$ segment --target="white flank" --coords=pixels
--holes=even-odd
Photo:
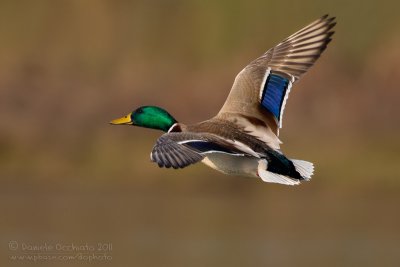
[[[263,160],[259,160],[258,171],[258,176],[265,182],[273,183],[277,183],[287,185],[296,185],[300,184],[300,181],[278,174],[267,171],[267,162],[264,158]]]
[[[205,158],[201,162],[216,170],[229,175],[237,175],[251,177],[258,177],[257,172],[258,163],[258,159],[254,157],[240,157],[227,154],[219,153],[214,153],[210,154],[207,154]]]
[[[313,163],[307,161],[301,160],[297,160],[291,159],[291,160],[293,163],[297,172],[306,180],[310,180],[314,172],[314,167]]]

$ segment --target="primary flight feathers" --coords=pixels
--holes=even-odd
[[[277,135],[278,130],[286,100],[290,91],[292,84],[300,78],[315,62],[326,48],[331,39],[333,33],[332,29],[336,24],[333,17],[329,17],[325,15],[287,38],[269,50],[264,54],[249,64],[237,75],[230,93],[219,114],[227,112],[233,113],[238,112],[258,118],[268,124]],[[264,109],[266,109],[273,117],[266,115]],[[271,81],[273,77],[277,80],[281,80],[274,83]],[[281,91],[277,91],[275,87],[280,87]],[[275,98],[270,101],[268,103],[268,98]]]
[[[141,107],[124,117],[110,122],[114,124],[126,124],[162,130],[166,132],[157,141],[151,153],[151,160],[155,162],[161,167],[183,168],[189,165],[201,161],[210,167],[227,174],[256,177],[260,177],[263,181],[291,185],[299,184],[301,180],[310,180],[315,167],[308,161],[289,159],[280,150],[279,129],[282,125],[282,117],[285,105],[293,85],[315,62],[326,48],[333,34],[332,28],[336,25],[335,18],[325,15],[282,41],[245,67],[236,77],[231,90],[222,108],[216,116],[206,121],[190,125],[177,122],[168,112],[161,108],[153,106],[147,106]]]

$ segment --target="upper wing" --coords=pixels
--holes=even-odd
[[[266,125],[259,125],[272,130],[277,136],[281,127],[282,115],[292,84],[300,78],[314,63],[325,49],[327,45],[331,40],[334,31],[331,30],[335,25],[334,17],[329,17],[325,15],[287,38],[244,68],[236,77],[233,86],[227,99],[218,115],[222,117],[239,116],[246,118],[250,122],[255,120]],[[258,132],[253,135],[257,136],[263,133]]]
[[[245,155],[255,155],[239,150],[236,143],[227,141],[212,134],[202,133],[201,134],[184,132],[178,132],[176,133],[167,133],[162,135],[156,142],[155,146],[154,146],[150,156],[152,161],[157,163],[161,167],[183,168],[191,164],[193,164],[203,160],[207,153],[223,153],[240,156]]]

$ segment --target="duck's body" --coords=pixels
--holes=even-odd
[[[112,122],[114,124],[131,124],[149,128],[159,129],[167,132],[157,140],[151,155],[151,160],[155,162],[161,167],[183,168],[200,161],[212,168],[227,174],[244,176],[259,177],[264,181],[291,185],[298,184],[302,180],[309,180],[313,172],[313,164],[306,161],[288,159],[280,150],[279,129],[282,125],[282,115],[291,87],[315,62],[331,39],[334,18],[324,16],[286,39],[244,68],[237,76],[227,100],[218,114],[213,118],[203,122],[191,125],[180,124],[167,112],[161,108],[150,106],[141,107],[127,116]]]
[[[238,150],[239,155],[221,152],[207,153],[202,162],[208,166],[225,174],[244,176],[257,177],[259,159],[254,152],[263,152],[269,150],[270,148],[256,138],[246,134],[242,134],[243,130],[239,128],[237,124],[224,120],[216,118],[197,124],[188,126],[180,124],[176,124],[175,127],[171,128],[171,132],[181,131],[184,136],[185,132],[192,133],[203,133],[212,134],[214,138],[219,138],[223,142],[227,140],[237,144],[239,146],[241,146],[241,150]],[[243,155],[242,150],[254,151],[252,155]]]
[[[179,146],[190,148],[190,153],[194,150],[198,152],[202,156],[201,161],[208,166],[225,174],[253,177],[259,177],[268,182],[275,182],[287,184],[298,184],[300,180],[309,179],[312,173],[313,168],[311,163],[301,161],[291,160],[287,158],[278,150],[280,142],[278,138],[273,134],[266,142],[257,136],[257,132],[252,132],[244,129],[255,129],[254,124],[244,125],[237,124],[239,120],[243,123],[249,123],[248,120],[241,120],[234,115],[230,115],[229,119],[224,116],[218,117],[193,125],[187,125],[180,123],[176,123],[169,129],[168,133],[163,135],[158,141],[151,154],[151,159],[163,167],[181,168],[186,166],[189,162],[180,163],[179,158],[191,159],[193,155],[185,154],[183,149]],[[308,172],[303,172],[304,178],[296,168],[296,164],[300,165],[301,162],[305,163],[304,167]],[[192,163],[198,161],[197,156]],[[264,132],[268,132],[267,129],[263,129]]]

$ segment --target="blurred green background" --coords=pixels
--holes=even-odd
[[[34,265],[33,260],[12,260],[12,255],[23,255],[22,244],[83,244],[112,243],[111,259],[94,261],[76,260],[39,261],[41,266],[229,266],[398,266],[400,262],[400,146],[399,133],[400,21],[398,1],[269,1],[190,1],[176,0],[154,1],[0,1],[0,206],[1,266]],[[149,153],[160,132],[130,127],[111,127],[107,122],[142,105],[159,105],[170,111],[180,122],[191,123],[206,119],[217,113],[228,93],[235,76],[244,66],[281,40],[325,13],[337,16],[336,34],[323,56],[293,90],[285,112],[284,127],[281,131],[282,149],[288,156],[315,162],[316,171],[312,181],[295,187],[267,184],[255,179],[225,176],[200,164],[179,171],[160,169],[149,160]],[[17,251],[9,247],[10,240],[19,243]]]

